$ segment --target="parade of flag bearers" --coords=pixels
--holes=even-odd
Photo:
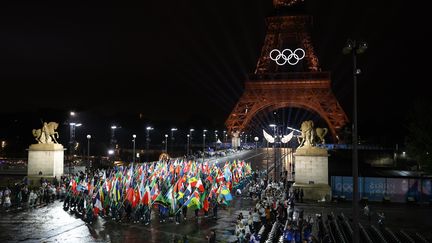
[[[109,217],[116,221],[124,220],[146,224],[152,223],[152,210],[157,214],[160,222],[165,222],[169,218],[175,217],[176,224],[180,223],[180,213],[184,214],[182,219],[187,219],[186,214],[188,209],[194,210],[197,218],[201,211],[207,218],[210,208],[213,212],[212,217],[217,219],[217,208],[228,206],[233,199],[231,191],[244,187],[251,178],[252,173],[250,164],[243,161],[224,162],[219,166],[215,163],[180,160],[161,160],[157,162],[115,167],[109,170],[98,170],[93,175],[82,173],[63,178],[66,189],[63,206],[65,210],[69,210],[81,213],[85,221],[91,222],[99,216],[104,217]]]

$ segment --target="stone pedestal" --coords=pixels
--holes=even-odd
[[[62,174],[63,176],[64,164],[64,147],[60,144],[32,144],[28,150],[28,170],[27,174],[29,178],[43,177],[46,178],[52,178],[55,176],[59,179]],[[38,174],[42,171],[42,175]]]
[[[294,188],[303,188],[304,194],[304,199],[319,200],[331,200],[331,189],[328,183],[328,155],[327,150],[323,148],[313,147],[306,147],[298,148],[294,154],[295,160],[295,179]]]
[[[240,147],[241,143],[240,144],[240,139],[239,137],[235,137],[233,136],[231,140],[232,142],[232,148],[234,149],[238,149],[236,148]]]

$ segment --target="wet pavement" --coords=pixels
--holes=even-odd
[[[213,228],[215,230],[218,242],[235,242],[234,231],[236,218],[240,211],[247,215],[247,210],[255,204],[251,199],[246,197],[245,192],[243,197],[235,197],[230,206],[223,209],[219,207],[217,220],[201,215],[195,220],[192,210],[188,211],[188,217],[186,221],[182,220],[177,226],[173,220],[168,220],[164,223],[160,223],[156,215],[152,215],[152,221],[150,225],[137,224],[125,222],[116,223],[108,219],[100,218],[92,224],[87,224],[78,216],[68,211],[63,211],[62,202],[57,201],[47,206],[16,212],[0,212],[0,242],[177,242],[186,236],[190,242],[207,242],[206,237]],[[432,205],[419,205],[393,204],[385,205],[381,203],[369,203],[373,215],[371,223],[376,223],[376,212],[383,211],[386,215],[386,225],[394,231],[402,229],[412,233],[421,232],[427,239],[432,239],[432,222],[429,217],[432,213]],[[318,213],[325,215],[333,212],[337,215],[343,212],[349,219],[352,210],[350,202],[337,203],[333,202],[320,203],[316,202],[296,203],[296,207],[304,210],[304,215],[314,215]],[[272,166],[274,153],[270,150],[263,149],[243,152],[229,157],[228,159],[239,159],[251,162],[253,170],[267,168],[267,161]],[[364,225],[368,224],[367,219],[361,216],[361,221]],[[225,158],[212,161],[221,163],[226,162]],[[289,161],[284,160],[284,167],[288,168]],[[275,156],[280,157],[280,150]]]

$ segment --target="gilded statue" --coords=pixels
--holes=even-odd
[[[43,143],[49,144],[54,143],[58,144],[57,139],[59,136],[58,132],[56,131],[58,127],[59,124],[55,122],[44,122],[42,128],[40,129],[34,129],[33,128],[32,133],[38,143],[40,143],[45,144]]]
[[[325,144],[325,139],[324,139],[329,129],[325,128],[314,128],[314,124],[312,120],[307,120],[309,121],[303,121],[301,125],[301,135],[297,137],[298,139],[299,144],[299,148],[302,147],[308,147],[315,146],[317,145],[316,140],[318,140],[317,142],[321,144]]]

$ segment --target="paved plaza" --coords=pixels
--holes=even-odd
[[[111,219],[100,218],[91,224],[87,224],[78,216],[68,211],[63,211],[62,202],[58,201],[43,207],[27,210],[4,213],[0,219],[0,242],[7,242],[176,242],[186,237],[191,242],[206,242],[206,237],[211,230],[215,230],[218,242],[232,242],[236,240],[234,232],[237,215],[241,212],[245,213],[256,204],[244,192],[242,196],[236,196],[229,207],[219,210],[217,220],[201,215],[196,219],[190,209],[186,222],[182,220],[178,226],[172,219],[160,224],[155,214],[150,225],[136,224],[129,222],[114,223]],[[371,222],[376,225],[376,212],[386,212],[386,226],[395,231],[402,229],[413,234],[418,231],[427,238],[432,239],[431,229],[432,225],[430,218],[432,214],[432,207],[428,205],[418,205],[369,203],[373,214]],[[303,203],[297,203],[296,207],[304,210],[304,214],[314,216],[318,214],[327,215],[333,212],[338,216],[341,212],[350,219],[351,213],[351,202],[329,202],[321,203],[308,201]],[[267,165],[267,156],[271,166],[274,154],[271,150],[268,154],[266,150],[250,150],[230,157],[229,159],[244,159],[251,162],[253,169],[265,169]],[[368,225],[367,219],[361,216],[362,225]],[[223,160],[213,160],[218,163]]]

